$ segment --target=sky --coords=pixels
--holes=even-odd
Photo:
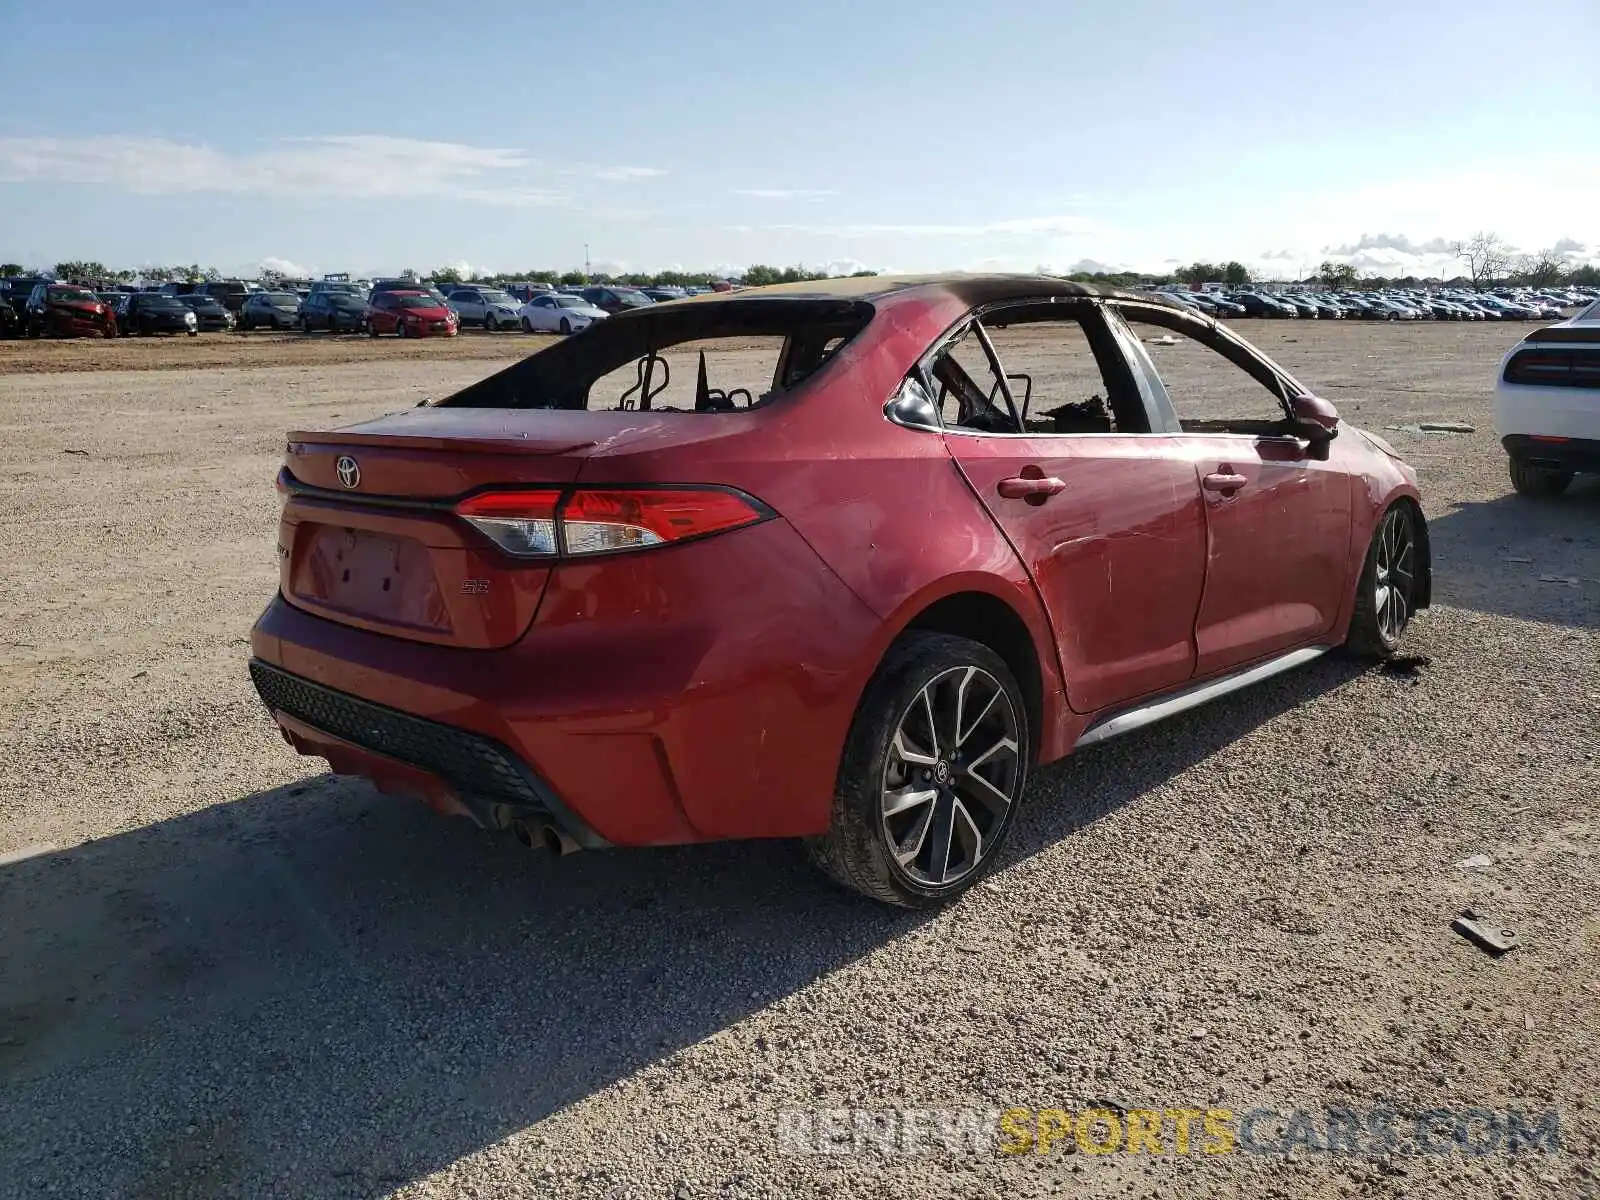
[[[1168,269],[1183,262],[1238,259],[1266,278],[1303,276],[1328,257],[1384,274],[1452,272],[1450,242],[1489,229],[1524,251],[1553,248],[1573,262],[1600,261],[1600,0],[1545,0],[1523,15],[1504,0],[1306,5],[1264,1],[1065,3],[952,0],[642,0],[489,6],[367,0],[328,5],[141,5],[0,0],[0,51],[9,102],[0,111],[0,259],[34,266],[81,258],[120,268],[196,262],[247,275],[267,265],[307,274],[337,271],[583,269],[734,271],[755,262],[843,271]]]

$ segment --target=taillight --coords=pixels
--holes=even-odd
[[[739,492],[717,488],[642,488],[634,489],[581,489],[564,494],[550,489],[485,492],[458,503],[455,512],[493,540],[503,551],[521,558],[572,557],[640,549],[677,543],[757,523],[772,515],[766,507]]]
[[[559,491],[483,492],[456,505],[456,513],[489,537],[506,552],[518,557],[551,557],[558,553],[556,526]]]

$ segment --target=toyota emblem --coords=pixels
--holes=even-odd
[[[354,489],[360,484],[360,469],[355,460],[349,456],[342,456],[337,459],[335,469],[340,482],[346,489]]]

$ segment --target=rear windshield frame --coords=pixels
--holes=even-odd
[[[869,326],[877,312],[870,303],[855,300],[776,297],[649,306],[617,315],[594,324],[438,402],[439,407],[590,410],[588,394],[595,381],[639,359],[683,343],[739,337],[784,337],[783,361],[788,361],[796,336],[805,334],[830,346],[813,369],[784,387],[776,384],[764,398],[736,411],[752,411],[780,399],[798,386],[824,375],[845,348]],[[591,411],[619,411],[608,407]]]

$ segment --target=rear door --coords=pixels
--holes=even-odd
[[[1185,454],[1194,462],[1203,496],[1208,545],[1205,591],[1195,629],[1197,677],[1211,676],[1321,639],[1330,633],[1350,586],[1347,556],[1351,517],[1351,482],[1337,447],[1326,461],[1311,458],[1308,445],[1288,432],[1285,398],[1298,385],[1255,351],[1215,327],[1157,307],[1118,302],[1113,305],[1133,331],[1132,352],[1147,363],[1177,418]]]
[[[1015,309],[989,313],[928,359],[923,380],[940,407],[946,444],[975,492],[1031,572],[1054,632],[1071,706],[1088,714],[1183,684],[1194,672],[1193,630],[1205,576],[1205,528],[1197,477],[1180,439],[1152,434],[1147,400],[1096,306],[1053,305],[1048,312]],[[1008,390],[1023,427],[1003,411]]]

